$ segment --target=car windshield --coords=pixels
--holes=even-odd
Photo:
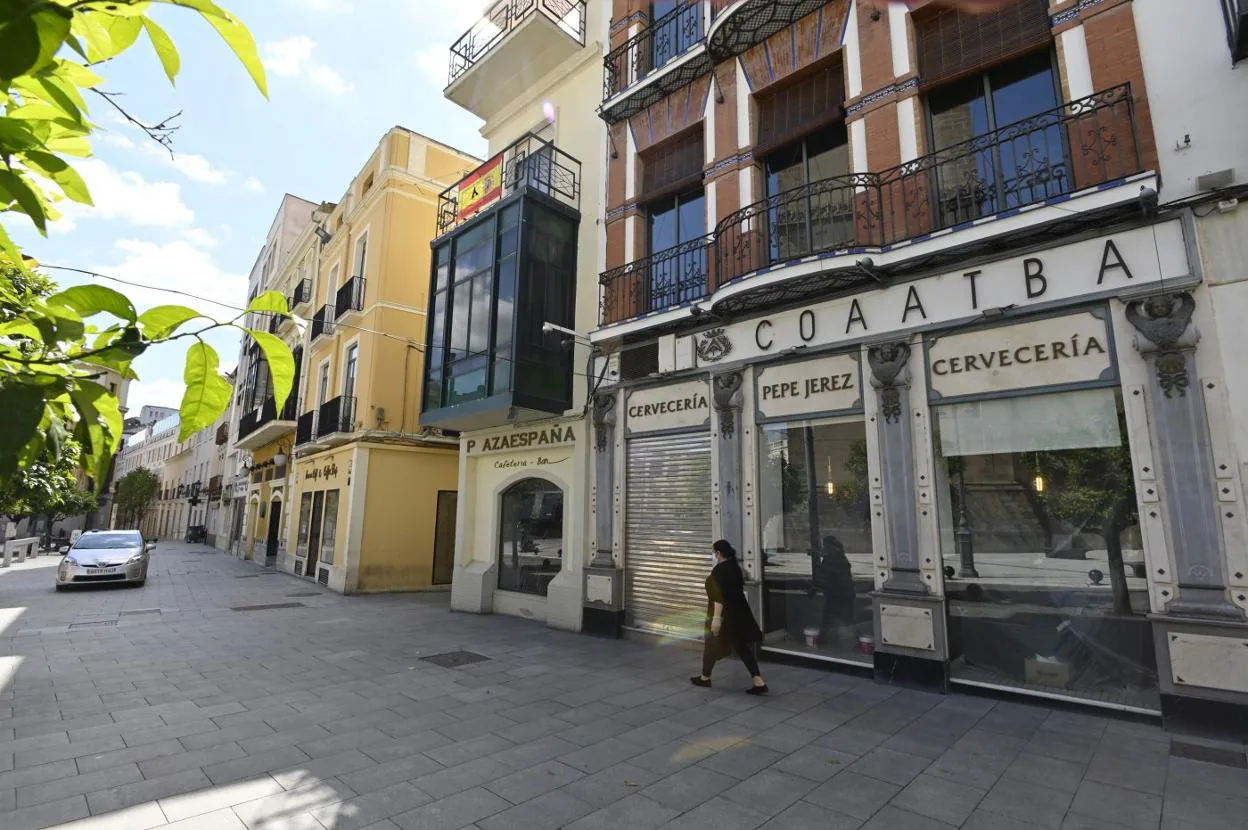
[[[99,535],[81,536],[74,546],[75,549],[118,549],[139,546],[140,541],[138,536],[130,534],[103,534]]]

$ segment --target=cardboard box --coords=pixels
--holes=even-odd
[[[1070,665],[1066,663],[1041,661],[1034,658],[1026,658],[1025,663],[1025,678],[1028,683],[1064,689],[1069,688],[1073,673]]]

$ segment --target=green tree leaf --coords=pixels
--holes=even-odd
[[[36,189],[29,184],[23,177],[9,170],[0,169],[0,201],[9,202],[16,202],[22,211],[28,215],[41,232],[46,235],[47,216],[45,202]]]
[[[265,332],[246,329],[247,333],[253,338],[260,347],[267,362],[272,380],[276,410],[281,411],[292,390],[295,368],[292,352],[285,342],[275,335]]]
[[[175,45],[164,29],[148,17],[143,17],[142,22],[166,75],[171,83],[175,82],[180,69],[180,58]]]
[[[14,14],[8,13],[0,26],[0,78],[14,78],[36,71],[52,61],[69,33],[73,12],[69,9],[48,3],[26,4],[27,8]]]
[[[280,291],[265,291],[252,300],[247,307],[248,312],[273,312],[288,316],[289,314],[288,300]]]
[[[181,325],[191,320],[204,317],[200,312],[186,306],[178,305],[162,305],[151,308],[139,315],[138,320],[139,326],[148,340],[158,340],[166,338],[173,334]]]
[[[122,419],[117,398],[103,385],[82,379],[71,388],[69,393],[74,407],[79,417],[73,433],[82,446],[82,467],[95,481],[97,488],[106,480],[109,466],[119,446],[122,433]]]
[[[15,458],[36,433],[44,413],[44,391],[38,387],[17,383],[7,383],[0,386],[0,412],[4,412],[4,417],[0,419],[0,458]]]
[[[254,38],[244,25],[231,15],[221,16],[203,11],[204,19],[214,28],[242,63],[261,93],[268,99],[266,75]]]
[[[180,442],[214,422],[228,404],[231,392],[230,384],[218,373],[219,358],[214,348],[200,340],[188,350],[184,372],[185,392],[180,408],[181,419],[179,437]]]
[[[84,318],[99,313],[106,312],[118,318],[131,322],[136,320],[137,314],[130,300],[116,290],[98,285],[81,285],[72,287],[53,295],[47,299],[48,304],[65,306],[77,312],[79,316]]]
[[[72,200],[82,204],[93,205],[87,186],[79,173],[63,160],[52,154],[31,150],[22,155],[23,160],[33,169],[50,179],[60,186],[65,195]]]

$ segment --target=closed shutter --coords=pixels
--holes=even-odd
[[[761,155],[830,123],[843,119],[844,87],[841,62],[837,61],[777,90],[758,97],[758,129],[756,154]]]
[[[925,15],[915,15],[919,77],[924,87],[981,70],[1010,58],[1046,45],[1052,41],[1047,0],[1011,0],[997,8],[971,11],[947,8]]]
[[[700,122],[695,129],[686,132],[644,152],[641,156],[642,176],[641,201],[649,201],[701,186],[704,163],[704,140],[702,126]]]
[[[628,441],[625,559],[627,624],[634,628],[684,637],[700,637],[704,623],[706,600],[704,581],[710,570],[711,520],[711,440],[708,433],[638,438]]]

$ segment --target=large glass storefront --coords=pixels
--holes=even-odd
[[[950,669],[954,680],[1079,697],[1132,708],[1155,710],[1159,704],[1146,579],[1133,476],[1120,392],[1113,387],[934,405],[941,546],[949,607]]]
[[[873,575],[866,430],[861,417],[787,422],[760,426],[759,483],[762,533],[765,647],[866,664],[871,664]]]

